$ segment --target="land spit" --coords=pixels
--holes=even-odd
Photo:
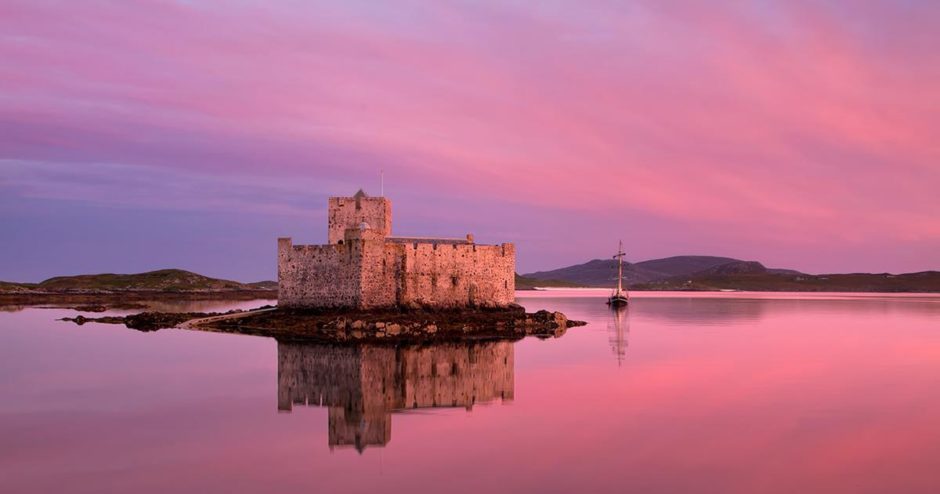
[[[176,313],[146,312],[125,316],[110,316],[91,318],[80,316],[62,319],[80,324],[91,322],[123,324],[130,328],[145,331],[177,327],[196,330],[275,337],[281,340],[291,340],[340,343],[377,342],[390,343],[467,340],[517,339],[527,336],[556,337],[563,335],[569,327],[585,325],[585,322],[569,320],[563,313],[543,310],[528,314],[520,305],[501,309],[424,310],[322,311],[265,307],[250,311],[232,311],[225,313]]]
[[[260,289],[256,290],[198,290],[176,291],[140,290],[44,292],[39,291],[0,293],[0,306],[22,306],[55,304],[60,305],[74,304],[82,309],[96,306],[100,310],[89,310],[93,312],[114,309],[130,309],[146,307],[142,302],[157,301],[199,301],[276,299],[278,295],[277,290]]]

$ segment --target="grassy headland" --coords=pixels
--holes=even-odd
[[[131,274],[101,274],[54,277],[38,283],[0,282],[0,303],[93,303],[97,302],[160,299],[226,299],[277,298],[277,282],[271,281],[248,283],[213,278],[178,269],[164,269],[150,272]]]

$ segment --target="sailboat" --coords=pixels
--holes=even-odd
[[[618,283],[616,289],[607,300],[607,304],[613,307],[622,307],[628,305],[628,295],[627,291],[623,289],[622,283],[623,277],[623,262],[622,260],[625,255],[622,245],[622,239],[619,244],[618,253],[612,257],[618,260]]]

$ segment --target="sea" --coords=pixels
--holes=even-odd
[[[172,328],[146,333],[115,325],[58,321],[78,313],[66,307],[0,307],[0,493],[113,493],[299,492],[402,493],[590,492],[695,493],[940,493],[940,295],[820,293],[747,293],[635,292],[627,309],[615,312],[605,305],[605,290],[518,291],[518,302],[530,311],[548,309],[588,323],[556,338],[412,345],[328,345]],[[274,300],[154,303],[158,310],[215,311],[262,306]]]

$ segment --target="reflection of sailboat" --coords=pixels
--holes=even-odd
[[[293,405],[329,406],[329,444],[331,449],[335,446],[354,446],[360,453],[368,446],[383,446],[391,440],[391,414],[410,409],[434,407],[464,407],[469,411],[474,404],[497,400],[512,401],[514,390],[514,361],[513,344],[509,341],[390,346],[371,345],[349,346],[285,342],[278,341],[278,409],[289,412]]]
[[[618,269],[617,286],[616,291],[614,291],[608,299],[607,304],[613,307],[617,307],[626,306],[628,303],[628,292],[622,288],[623,270],[622,261],[625,254],[623,251],[622,242],[621,240],[619,244],[618,253],[612,257],[618,260]]]
[[[613,324],[608,324],[608,329],[610,330],[609,339],[610,346],[616,357],[618,362],[618,366],[622,365],[628,345],[629,325],[629,321],[627,317],[627,311],[625,307],[621,306],[615,308],[613,312]]]

